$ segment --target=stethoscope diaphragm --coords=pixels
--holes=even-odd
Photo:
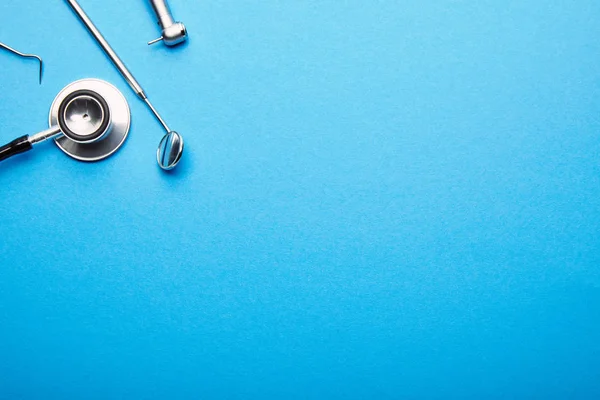
[[[58,116],[58,124],[64,136],[78,143],[91,143],[99,140],[108,132],[110,125],[110,109],[105,99],[99,94],[93,91],[84,89],[74,91],[60,102]]]
[[[83,90],[89,90],[99,95],[106,102],[110,114],[108,131],[98,140],[87,143],[77,142],[64,135],[56,138],[55,142],[61,150],[71,157],[81,161],[98,161],[106,158],[115,153],[124,143],[130,129],[130,111],[129,106],[125,98],[117,88],[107,82],[101,80],[88,78],[74,82],[63,89],[55,98],[50,110],[49,125],[54,126],[59,124],[59,116],[65,114],[60,112],[61,106],[71,94]]]

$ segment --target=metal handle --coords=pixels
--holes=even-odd
[[[127,68],[123,62],[112,48],[78,3],[74,0],[67,0],[67,1],[75,12],[84,23],[84,24],[100,45],[101,47],[114,64],[136,94],[142,99],[146,99],[146,96],[141,86]]]
[[[173,18],[168,5],[165,0],[150,0],[152,6],[157,16],[159,24],[163,29],[168,27],[174,24],[175,22]]]

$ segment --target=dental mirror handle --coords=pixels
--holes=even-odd
[[[78,3],[74,0],[66,0],[87,28],[116,67],[132,89],[142,100],[145,100],[147,97],[143,89],[132,74],[107,41]]]
[[[0,162],[15,155],[23,153],[32,149],[34,144],[44,141],[61,133],[60,128],[56,126],[31,136],[27,135],[22,136],[1,147],[0,148]]]

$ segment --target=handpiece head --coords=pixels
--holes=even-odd
[[[181,159],[184,147],[183,138],[176,131],[171,131],[162,138],[157,151],[157,161],[161,169],[166,170],[171,170],[178,164]]]
[[[187,31],[183,23],[177,22],[163,29],[161,37],[151,41],[147,43],[150,45],[162,41],[164,42],[164,44],[171,47],[187,41]]]
[[[164,43],[168,46],[174,46],[187,40],[187,31],[183,23],[177,22],[165,28],[162,33]]]

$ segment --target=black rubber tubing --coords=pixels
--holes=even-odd
[[[20,137],[1,147],[0,148],[0,161],[4,160],[12,156],[31,150],[33,146],[29,141],[28,134]]]

